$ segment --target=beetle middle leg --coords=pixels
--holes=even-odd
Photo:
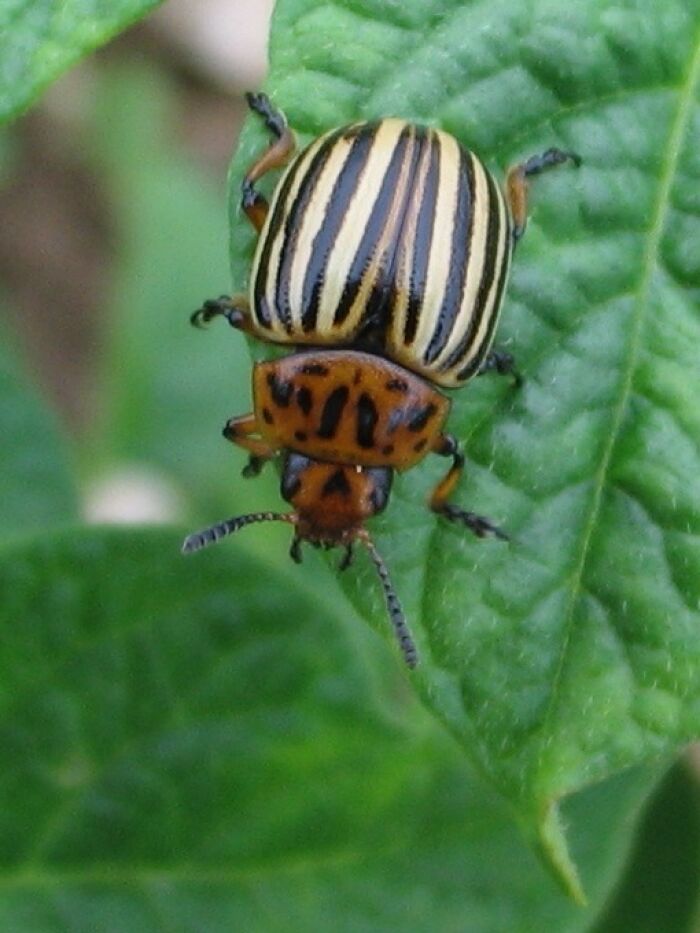
[[[494,371],[501,375],[511,375],[513,378],[513,388],[520,388],[523,383],[523,379],[522,375],[516,367],[514,358],[509,352],[491,349],[483,361],[478,371],[478,375],[482,375]]]
[[[268,202],[261,193],[256,190],[255,183],[269,171],[284,166],[295,152],[295,139],[282,112],[275,109],[266,94],[247,93],[246,99],[251,110],[259,114],[263,119],[267,128],[273,135],[273,142],[250,166],[241,184],[241,207],[256,230],[260,232],[264,224],[269,208]]]
[[[256,332],[252,322],[249,301],[245,295],[238,294],[233,296],[221,295],[218,299],[206,299],[202,306],[190,315],[190,323],[197,328],[208,323],[216,317],[224,317],[232,327],[254,336]]]
[[[494,536],[508,541],[508,536],[488,519],[469,511],[464,510],[448,501],[458,483],[464,467],[464,456],[455,437],[449,434],[440,434],[432,447],[432,451],[440,456],[452,457],[453,462],[447,473],[435,488],[429,501],[430,508],[435,512],[451,521],[461,523],[472,530],[478,537]]]
[[[254,436],[260,433],[255,415],[250,414],[229,419],[223,429],[223,435],[226,439],[248,451],[250,455],[248,462],[242,471],[242,475],[247,478],[258,475],[267,461],[273,458],[276,452],[275,448],[259,437]]]
[[[540,173],[551,167],[570,161],[577,167],[581,164],[581,158],[576,153],[555,148],[550,148],[540,155],[533,156],[522,163],[517,164],[510,168],[506,177],[506,193],[514,222],[513,239],[515,243],[523,236],[527,222],[527,179]]]

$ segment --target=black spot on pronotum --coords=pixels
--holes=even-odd
[[[301,366],[301,372],[310,375],[327,376],[329,371],[327,367],[319,363],[306,363]]]
[[[437,409],[433,403],[430,403],[424,407],[410,413],[408,424],[408,429],[413,432],[417,432],[423,430],[432,416],[436,413]]]
[[[402,379],[396,378],[387,381],[385,388],[389,391],[405,394],[408,390],[408,383]]]
[[[300,408],[305,415],[308,415],[313,405],[313,399],[311,391],[307,387],[303,386],[297,389],[297,402]]]
[[[271,394],[272,398],[276,405],[283,407],[288,407],[293,391],[293,387],[291,383],[279,379],[275,373],[269,373],[267,376],[267,381]]]
[[[328,439],[334,436],[341,418],[343,411],[348,399],[349,391],[346,386],[339,386],[330,393],[325,402],[323,408],[319,428],[317,432],[318,437]]]
[[[357,416],[356,439],[359,446],[365,449],[370,448],[374,446],[374,431],[378,418],[377,408],[369,395],[362,393],[359,398],[357,404]]]
[[[295,430],[294,435],[295,439],[300,442],[303,443],[308,440],[308,436],[306,432],[299,430]]]
[[[267,407],[263,407],[262,411],[263,419],[267,425],[271,425],[275,422],[270,411]]]
[[[393,454],[395,449],[393,444],[388,444],[382,448],[382,454],[386,456],[389,456]]]
[[[427,438],[423,438],[415,444],[413,448],[415,452],[421,452],[426,446],[427,442]]]
[[[351,491],[349,483],[344,470],[339,468],[331,475],[325,483],[322,489],[322,496],[324,497],[335,493],[345,497],[349,496]]]

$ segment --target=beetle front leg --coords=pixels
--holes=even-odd
[[[449,434],[441,434],[432,447],[433,452],[442,456],[451,456],[453,461],[451,466],[447,473],[435,488],[429,501],[430,508],[435,512],[451,521],[461,523],[469,528],[479,537],[494,536],[504,540],[508,540],[508,536],[488,519],[484,517],[463,509],[447,501],[457,485],[464,467],[464,456],[455,437]]]
[[[250,455],[248,462],[242,471],[242,475],[247,478],[258,475],[267,461],[273,458],[276,452],[275,448],[259,437],[260,432],[257,421],[253,414],[230,418],[222,432],[226,439],[248,451]]]
[[[527,179],[538,174],[551,167],[570,161],[577,167],[581,164],[581,158],[575,153],[555,148],[551,148],[540,155],[534,156],[524,162],[511,167],[506,176],[506,193],[514,223],[513,234],[513,240],[515,244],[521,238],[525,230],[527,222]]]
[[[256,230],[260,232],[264,224],[269,208],[268,202],[261,193],[256,190],[255,183],[267,172],[283,166],[289,161],[295,150],[295,138],[288,126],[284,114],[273,107],[267,95],[260,93],[256,94],[248,93],[246,99],[251,110],[259,114],[263,119],[267,128],[273,134],[273,142],[250,166],[241,184],[241,207]]]

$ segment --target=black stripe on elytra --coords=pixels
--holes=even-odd
[[[351,488],[344,470],[339,468],[327,479],[322,489],[321,496],[324,497],[335,493],[347,498],[351,492]]]
[[[378,418],[378,414],[377,409],[372,399],[368,394],[362,393],[359,398],[357,404],[357,412],[356,439],[359,446],[366,449],[370,448],[374,446],[374,431]]]
[[[500,220],[499,210],[500,200],[495,181],[489,172],[486,173],[488,191],[488,218],[483,269],[473,309],[466,332],[440,369],[444,371],[459,363],[460,359],[469,351],[474,350],[471,361],[463,371],[468,375],[477,369],[483,356],[482,348],[488,346],[497,318],[502,293],[509,263],[509,257],[506,252],[502,257],[501,268],[497,269],[499,245],[505,237],[505,250],[510,249],[507,225],[503,230]],[[493,284],[494,277],[498,272],[499,276],[496,291],[496,299],[491,307],[491,319],[479,348],[473,348],[473,343],[487,308],[489,292]]]
[[[500,270],[499,278],[487,328],[483,339],[476,353],[468,365],[458,372],[456,378],[462,382],[475,374],[487,352],[492,340],[494,330],[496,326],[509,269],[512,251],[510,230],[507,228],[504,234],[506,238],[505,247],[506,252],[503,257]]]
[[[436,134],[432,134],[430,160],[424,183],[422,198],[416,226],[416,232],[410,270],[409,297],[404,326],[404,344],[412,344],[417,330],[420,308],[424,297],[434,228],[440,177],[440,143]]]
[[[279,379],[275,373],[272,372],[267,374],[267,383],[270,389],[271,396],[276,405],[280,407],[288,407],[293,391],[293,387],[292,383]]]
[[[325,205],[325,216],[312,244],[309,263],[305,272],[302,295],[302,325],[304,332],[312,331],[316,327],[320,296],[326,274],[330,254],[343,224],[360,179],[367,165],[375,139],[378,121],[365,123],[356,133],[345,161],[336,178]]]
[[[346,283],[334,316],[334,325],[340,325],[345,321],[357,296],[363,277],[373,258],[386,223],[389,211],[396,194],[396,188],[405,157],[412,129],[408,124],[401,132],[385,173],[362,237],[349,268]]]
[[[319,427],[316,435],[321,438],[330,439],[334,436],[341,418],[343,411],[348,399],[349,393],[347,386],[339,386],[330,393],[325,402],[323,408]]]
[[[399,293],[397,278],[399,261],[406,261],[403,243],[405,234],[404,230],[408,213],[414,199],[420,163],[428,143],[429,131],[423,126],[414,126],[413,146],[403,191],[403,201],[399,206],[394,225],[394,234],[388,244],[383,280],[368,302],[368,313],[377,323],[376,328],[379,333],[385,333],[391,327]]]
[[[474,173],[472,155],[460,147],[460,158],[458,191],[452,223],[452,236],[450,262],[447,284],[442,304],[437,315],[437,322],[424,357],[424,363],[431,363],[440,353],[449,339],[455,321],[460,309],[469,261],[474,218],[478,205],[474,204]]]
[[[437,411],[435,404],[431,402],[422,408],[410,411],[407,426],[409,431],[414,432],[418,432],[424,429],[429,421]]]
[[[287,206],[287,199],[305,154],[301,153],[291,167],[283,182],[270,219],[258,265],[253,291],[254,303],[254,313],[257,321],[265,326],[270,326],[272,321],[272,314],[267,300],[265,296],[271,250],[283,223]]]
[[[293,331],[292,310],[290,304],[290,289],[292,269],[296,258],[298,240],[305,213],[316,191],[319,177],[331,154],[338,138],[345,130],[340,127],[326,139],[314,155],[302,179],[296,197],[290,206],[284,226],[284,235],[278,262],[275,289],[276,310],[280,320],[289,334]]]

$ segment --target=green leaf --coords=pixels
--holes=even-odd
[[[162,0],[63,0],[59,4],[53,0],[4,0],[0,16],[0,124],[27,108],[51,81],[73,64],[159,5]]]
[[[678,0],[654,8],[589,0],[573,5],[559,0],[395,3],[390,0],[279,0],[273,29],[269,91],[305,139],[337,123],[394,114],[442,126],[480,154],[501,175],[508,164],[557,144],[581,153],[584,167],[553,172],[532,183],[530,227],[518,253],[497,342],[514,353],[527,381],[520,393],[492,375],[455,393],[449,427],[466,445],[467,469],[456,498],[467,507],[497,520],[512,536],[512,543],[476,540],[430,515],[424,501],[446,466],[427,461],[397,482],[390,509],[374,525],[421,649],[423,662],[412,681],[427,705],[448,724],[480,769],[513,804],[521,822],[571,892],[580,892],[557,812],[562,797],[635,763],[653,759],[698,734],[700,727],[700,417],[696,347],[700,345],[698,233],[700,9]],[[265,133],[251,120],[232,170],[233,266],[236,289],[244,284],[252,239],[236,213],[236,184]],[[353,601],[374,626],[388,630],[376,582],[366,570],[343,576]]]
[[[484,784],[470,777],[457,747],[411,697],[387,650],[374,650],[375,637],[337,605],[337,620],[326,618],[327,592],[305,597],[293,587],[260,586],[266,568],[230,542],[217,551],[186,559],[178,553],[180,532],[94,530],[54,535],[0,556],[0,928],[15,933],[99,933],[172,929],[182,933],[243,929],[251,931],[367,930],[472,930],[484,933],[585,930],[597,911],[576,908],[548,884],[543,869],[518,837],[505,806]],[[567,811],[573,842],[596,908],[601,905],[627,853],[632,824],[654,776],[640,769],[579,796]]]
[[[0,510],[0,536],[22,535],[28,532],[41,531],[59,523],[74,519],[77,512],[77,498],[65,444],[61,437],[56,419],[29,383],[14,336],[4,325],[0,330],[0,436],[5,440],[0,447],[0,488],[2,492],[2,506]]]

